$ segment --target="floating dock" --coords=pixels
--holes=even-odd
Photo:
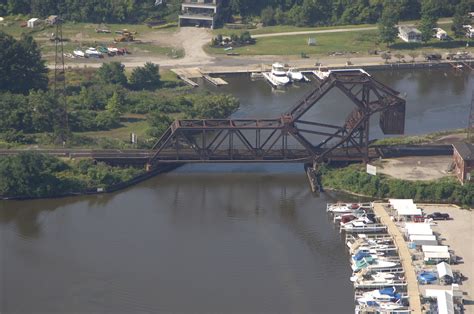
[[[228,85],[228,82],[223,79],[218,77],[216,78],[209,75],[203,75],[203,78],[207,80],[209,82],[216,86],[219,86]]]
[[[179,69],[172,69],[170,70],[174,73],[182,80],[187,84],[193,87],[197,87],[200,85],[191,79],[194,78],[199,78],[203,76],[199,68],[181,68]]]

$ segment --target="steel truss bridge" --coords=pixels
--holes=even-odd
[[[352,161],[367,161],[376,154],[369,149],[369,119],[375,114],[380,114],[379,125],[384,134],[403,134],[405,123],[405,100],[399,97],[399,93],[378,81],[362,70],[334,70],[313,89],[279,117],[271,119],[218,119],[196,120],[177,120],[172,124],[153,147],[153,151],[148,163],[151,168],[163,163],[205,163],[280,162],[291,162],[319,164],[329,160]],[[318,121],[305,120],[305,114],[333,89],[338,89],[354,103],[354,108],[346,118],[343,125],[334,125]]]

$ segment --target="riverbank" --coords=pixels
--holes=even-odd
[[[367,174],[363,165],[356,164],[343,168],[324,167],[322,170],[322,179],[323,187],[352,193],[356,193],[356,195],[380,199],[396,198],[413,199],[417,202],[430,203],[454,203],[469,208],[474,207],[474,184],[468,184],[462,185],[454,178],[443,178],[438,180],[426,181],[411,181],[392,178],[385,175],[380,175],[374,176]]]

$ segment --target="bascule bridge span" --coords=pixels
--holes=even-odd
[[[292,162],[309,164],[315,169],[322,163],[330,160],[341,161],[359,161],[368,162],[370,158],[377,157],[376,153],[369,148],[369,131],[370,117],[380,113],[379,124],[383,134],[404,134],[406,101],[400,97],[398,92],[378,81],[363,70],[337,70],[330,72],[327,78],[322,81],[288,110],[279,117],[270,119],[235,119],[175,120],[154,146],[148,165],[151,169],[165,163],[229,163]],[[347,96],[354,106],[343,125],[334,125],[305,119],[305,114],[333,89],[337,89]]]

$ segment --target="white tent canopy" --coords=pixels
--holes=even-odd
[[[392,207],[396,210],[398,215],[401,216],[411,216],[420,215],[422,214],[421,209],[417,208],[418,207],[414,204],[412,199],[389,199],[389,202]]]
[[[438,242],[435,235],[419,235],[413,234],[415,235],[410,235],[409,238],[410,242],[414,242],[417,245],[436,245],[439,243]]]
[[[450,265],[444,262],[440,262],[442,263],[437,264],[437,269],[439,278],[441,278],[445,276],[449,276],[449,277],[453,278],[453,273],[451,268]]]
[[[406,232],[407,230],[408,235],[433,235],[433,232],[429,223],[406,223],[405,226]]]
[[[426,296],[429,297],[433,297],[437,299],[438,311],[439,314],[454,314],[455,312],[454,310],[453,295],[452,291],[448,290],[444,290],[426,289]]]
[[[450,259],[451,257],[449,252],[424,252],[424,258],[425,260],[436,259]]]
[[[449,248],[448,246],[432,245],[422,245],[422,251],[425,252],[441,252],[439,253],[449,252]]]

